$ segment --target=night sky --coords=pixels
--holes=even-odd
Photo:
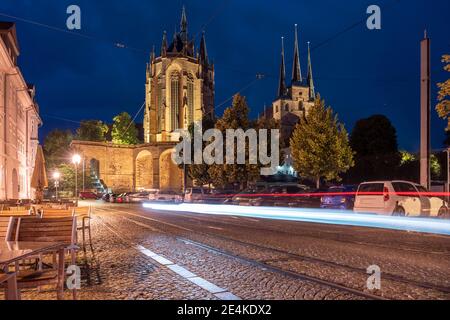
[[[21,53],[19,63],[27,81],[37,85],[37,97],[45,124],[41,130],[41,140],[53,128],[77,128],[76,122],[85,119],[99,119],[110,122],[113,116],[124,110],[133,115],[138,111],[144,100],[145,66],[153,44],[159,53],[163,31],[167,30],[170,41],[175,28],[179,26],[182,4],[186,6],[190,35],[199,35],[205,24],[208,52],[216,66],[216,106],[221,104],[252,81],[257,73],[267,74],[265,79],[256,82],[241,93],[247,96],[254,117],[274,100],[277,90],[281,36],[285,36],[288,80],[291,76],[293,49],[294,23],[299,25],[300,33],[302,73],[306,76],[306,41],[311,41],[313,65],[316,87],[328,104],[336,110],[350,132],[357,120],[375,114],[383,114],[389,117],[397,129],[400,147],[412,151],[419,151],[419,98],[420,94],[419,43],[426,28],[432,41],[433,110],[437,94],[436,83],[443,81],[448,74],[443,71],[440,57],[445,53],[450,54],[450,0],[427,0],[407,1],[401,0],[351,1],[319,0],[315,1],[199,0],[170,1],[142,0],[0,0],[0,13],[64,29],[67,17],[66,8],[72,4],[80,5],[82,12],[82,28],[79,32],[90,37],[80,37],[17,20],[17,28]],[[382,10],[382,31],[369,31],[366,27],[366,8],[372,4],[380,5]],[[433,111],[432,128],[432,148],[441,148],[444,137],[445,122],[437,118]],[[129,48],[116,48],[113,43],[125,43]],[[221,114],[228,103],[217,109],[217,114]],[[11,21],[16,19],[0,16],[0,20]],[[56,116],[68,120],[55,120]]]

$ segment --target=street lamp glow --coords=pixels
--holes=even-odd
[[[75,154],[72,158],[72,162],[77,165],[81,163],[81,156],[77,154]]]
[[[53,173],[53,177],[55,180],[59,180],[61,176],[60,172],[56,171]]]

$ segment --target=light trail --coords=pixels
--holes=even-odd
[[[450,220],[430,218],[397,217],[389,216],[384,216],[365,214],[359,214],[348,211],[313,209],[270,207],[247,207],[227,205],[195,204],[175,204],[145,203],[142,207],[160,211],[191,213],[248,217],[267,219],[295,221],[336,225],[355,226],[396,230],[444,235],[450,235]]]

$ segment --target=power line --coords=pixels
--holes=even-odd
[[[113,42],[90,35],[61,28],[47,24],[32,20],[12,15],[6,13],[0,12],[0,16],[15,20],[29,24],[49,29],[50,30],[60,32],[74,36],[80,37],[86,39],[95,41],[99,41],[111,44],[112,45],[117,48],[124,49],[129,49],[134,51],[146,53],[148,51],[129,46],[123,43],[117,42]]]

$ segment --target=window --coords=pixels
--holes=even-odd
[[[372,184],[362,184],[359,188],[358,193],[375,193],[379,194],[383,193],[384,188],[384,184],[382,183],[376,183]]]
[[[400,182],[395,182],[397,183],[392,183],[395,191],[397,193],[402,193],[399,195],[412,196],[418,196],[418,193],[416,188],[412,184]]]
[[[180,81],[179,74],[177,73],[173,73],[171,77],[171,131],[178,129],[179,125],[179,103],[180,85]]]
[[[187,117],[187,121],[188,125],[189,125],[194,122],[194,80],[192,76],[193,75],[189,75],[187,81],[187,102],[188,106]]]
[[[163,117],[163,113],[165,112],[163,102],[163,80],[161,76],[158,78],[157,89],[157,102],[158,118],[157,129],[159,134],[163,129],[163,125],[162,122],[165,117]]]
[[[285,106],[285,111],[288,112],[289,112],[289,106],[287,103]]]

